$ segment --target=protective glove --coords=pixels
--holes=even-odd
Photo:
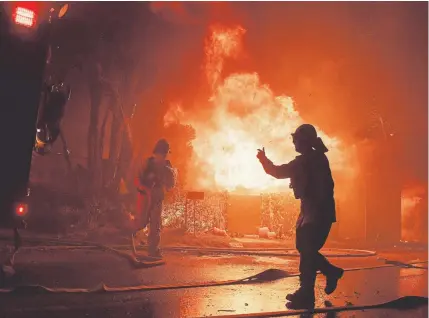
[[[261,149],[258,149],[258,152],[256,157],[258,158],[260,162],[266,161],[268,158],[266,156],[264,146],[261,151]]]

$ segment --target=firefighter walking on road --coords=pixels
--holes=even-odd
[[[133,246],[134,248],[134,239],[137,232],[144,229],[149,225],[148,248],[148,255],[154,257],[162,257],[159,247],[162,221],[161,216],[164,197],[164,192],[172,189],[175,185],[176,177],[170,162],[167,158],[170,151],[170,147],[168,143],[165,139],[160,139],[156,144],[151,157],[144,159],[136,177],[135,184],[138,190],[137,207],[137,214],[135,220],[135,231],[132,236]]]
[[[336,220],[334,193],[334,184],[328,159],[325,154],[328,150],[312,125],[302,124],[292,136],[296,151],[301,154],[290,162],[279,166],[274,165],[266,156],[264,149],[258,151],[257,157],[260,161],[266,173],[278,179],[290,178],[290,186],[294,192],[295,198],[301,200],[300,214],[296,226],[296,247],[300,255],[300,287],[295,293],[285,296],[288,301],[287,308],[292,309],[313,309],[315,304],[315,296],[314,291],[316,276],[319,269],[326,277],[325,293],[330,294],[336,289],[338,281],[342,276],[344,271],[330,263],[319,251],[325,244],[332,225]]]

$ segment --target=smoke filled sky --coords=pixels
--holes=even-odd
[[[246,29],[243,54],[239,59],[225,64],[225,73],[242,72],[258,72],[262,82],[268,84],[275,93],[291,96],[295,101],[297,109],[305,120],[320,127],[327,133],[355,143],[358,133],[368,127],[376,112],[388,125],[389,129],[400,137],[402,144],[401,158],[408,181],[419,180],[427,182],[428,108],[428,4],[424,2],[236,2],[227,3],[191,2],[175,3],[151,3],[150,7],[153,17],[142,16],[146,22],[134,28],[128,46],[140,48],[139,57],[147,61],[136,68],[136,72],[147,75],[144,81],[152,91],[139,95],[145,105],[152,104],[151,112],[157,112],[160,119],[166,111],[169,102],[181,100],[186,109],[202,107],[198,101],[207,97],[202,68],[204,57],[204,44],[211,24],[240,25]],[[139,113],[143,121],[147,109]],[[72,117],[80,116],[77,109]],[[160,105],[160,98],[165,104]]]

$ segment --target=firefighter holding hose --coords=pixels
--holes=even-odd
[[[170,147],[168,142],[164,139],[160,139],[155,146],[151,157],[144,159],[135,180],[135,184],[138,190],[137,207],[137,215],[134,221],[136,225],[136,230],[132,236],[133,248],[134,246],[134,240],[136,233],[140,230],[145,229],[149,224],[148,247],[148,255],[152,257],[162,257],[159,247],[162,221],[161,219],[162,205],[164,198],[164,191],[170,191],[175,185],[176,177],[170,162],[167,157],[170,152]],[[134,247],[134,253],[136,252]]]
[[[332,225],[336,220],[334,193],[334,184],[328,159],[326,154],[328,150],[312,125],[303,123],[292,135],[295,150],[301,154],[289,163],[277,166],[266,157],[264,148],[258,150],[257,157],[261,163],[266,173],[278,179],[290,178],[290,186],[293,190],[295,198],[301,200],[300,214],[296,224],[296,247],[300,255],[300,287],[295,293],[286,295],[288,309],[312,309],[315,305],[315,297],[314,290],[317,271],[320,270],[322,274],[326,276],[326,282],[325,293],[330,294],[336,289],[338,281],[343,275],[343,269],[332,265],[319,251],[325,244]]]

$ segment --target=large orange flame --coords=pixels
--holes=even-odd
[[[232,74],[222,79],[222,72],[225,58],[238,58],[242,48],[242,36],[246,33],[242,26],[230,29],[217,27],[213,29],[205,48],[206,58],[205,70],[209,85],[212,87],[212,95],[209,100],[209,117],[206,113],[204,118],[194,111],[186,113],[179,104],[173,104],[164,118],[165,126],[176,121],[190,125],[195,129],[196,137],[192,144],[195,153],[190,166],[199,167],[200,173],[190,186],[202,189],[213,189],[235,191],[240,190],[252,193],[279,191],[289,191],[287,183],[266,175],[256,157],[257,148],[265,147],[268,158],[279,164],[290,161],[297,155],[290,138],[292,132],[304,122],[294,107],[293,98],[285,96],[275,96],[268,86],[261,82],[257,73]],[[330,150],[328,154],[333,171],[345,168],[345,157],[339,140],[328,136],[316,127],[320,136]]]

